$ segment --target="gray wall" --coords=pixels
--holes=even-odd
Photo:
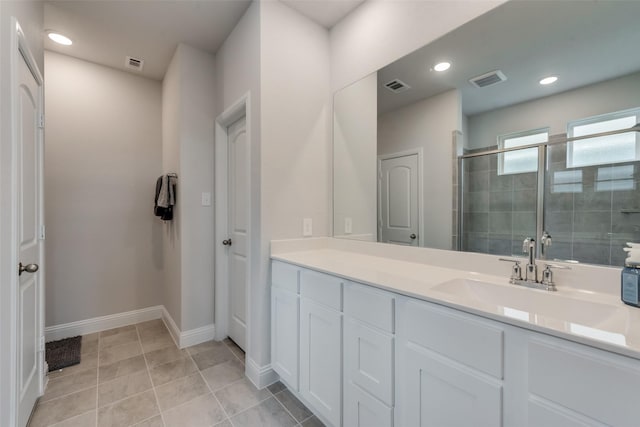
[[[451,90],[388,113],[378,116],[378,155],[396,153],[421,147],[423,151],[423,180],[421,184],[423,195],[423,229],[424,246],[441,249],[452,249],[452,190],[453,186],[452,149],[452,132],[461,128],[460,99],[459,91]]]
[[[630,75],[539,99],[468,117],[468,135],[466,148],[474,149],[496,145],[498,135],[546,127],[550,127],[550,136],[567,132],[566,126],[568,122],[578,119],[633,108],[640,106],[640,73],[635,73]]]
[[[159,82],[55,53],[46,52],[45,95],[47,113],[45,155],[45,220],[47,225],[46,254],[46,325],[50,326],[162,304],[161,294],[163,262],[161,230],[159,221],[153,216],[153,199],[156,177],[161,173],[161,87]]]

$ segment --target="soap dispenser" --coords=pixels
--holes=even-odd
[[[633,243],[628,243],[629,247],[624,249],[628,254],[621,276],[621,298],[624,303],[633,306],[640,307],[640,303],[639,299],[640,293],[640,245]]]

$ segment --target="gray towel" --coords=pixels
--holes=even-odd
[[[158,197],[157,206],[163,208],[167,208],[174,204],[170,202],[172,198],[175,203],[175,199],[173,196],[173,192],[170,188],[169,182],[170,178],[166,175],[162,175],[162,181],[159,195]]]

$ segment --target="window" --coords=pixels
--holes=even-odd
[[[567,143],[567,168],[637,161],[640,160],[640,137],[638,132],[630,132],[575,141]],[[640,122],[640,108],[578,120],[568,123],[568,138],[631,128]]]
[[[534,172],[538,170],[538,148],[530,148],[528,149],[519,150],[502,153],[498,156],[498,174],[501,175]],[[498,137],[498,147],[502,149],[543,143],[548,141],[548,128],[503,135]]]

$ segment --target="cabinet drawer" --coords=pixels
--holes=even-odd
[[[344,309],[345,315],[355,318],[390,333],[394,333],[394,307],[395,299],[392,294],[372,288],[372,287],[351,282],[347,282],[345,286],[344,295]]]
[[[499,379],[503,379],[503,329],[499,326],[483,319],[433,304],[415,300],[403,299],[403,306],[398,308],[400,314],[399,319],[398,331],[402,331],[406,339],[443,355],[457,362],[488,374]]]
[[[288,290],[297,294],[299,291],[299,274],[300,268],[293,265],[277,261],[272,261],[272,286]]]
[[[393,410],[368,394],[352,383],[348,383],[345,385],[344,426],[353,427],[393,427]]]
[[[636,360],[548,337],[537,335],[528,342],[528,374],[529,400],[541,398],[554,404],[589,417],[601,423],[618,426],[637,425],[637,405],[640,400],[640,369]]]
[[[304,297],[325,305],[339,311],[342,311],[342,289],[343,279],[322,273],[317,272],[310,270],[302,269],[300,273],[300,295]]]
[[[393,406],[393,367],[394,341],[393,336],[368,326],[348,316],[345,320],[344,345],[344,357],[345,383],[354,383],[389,406]]]

